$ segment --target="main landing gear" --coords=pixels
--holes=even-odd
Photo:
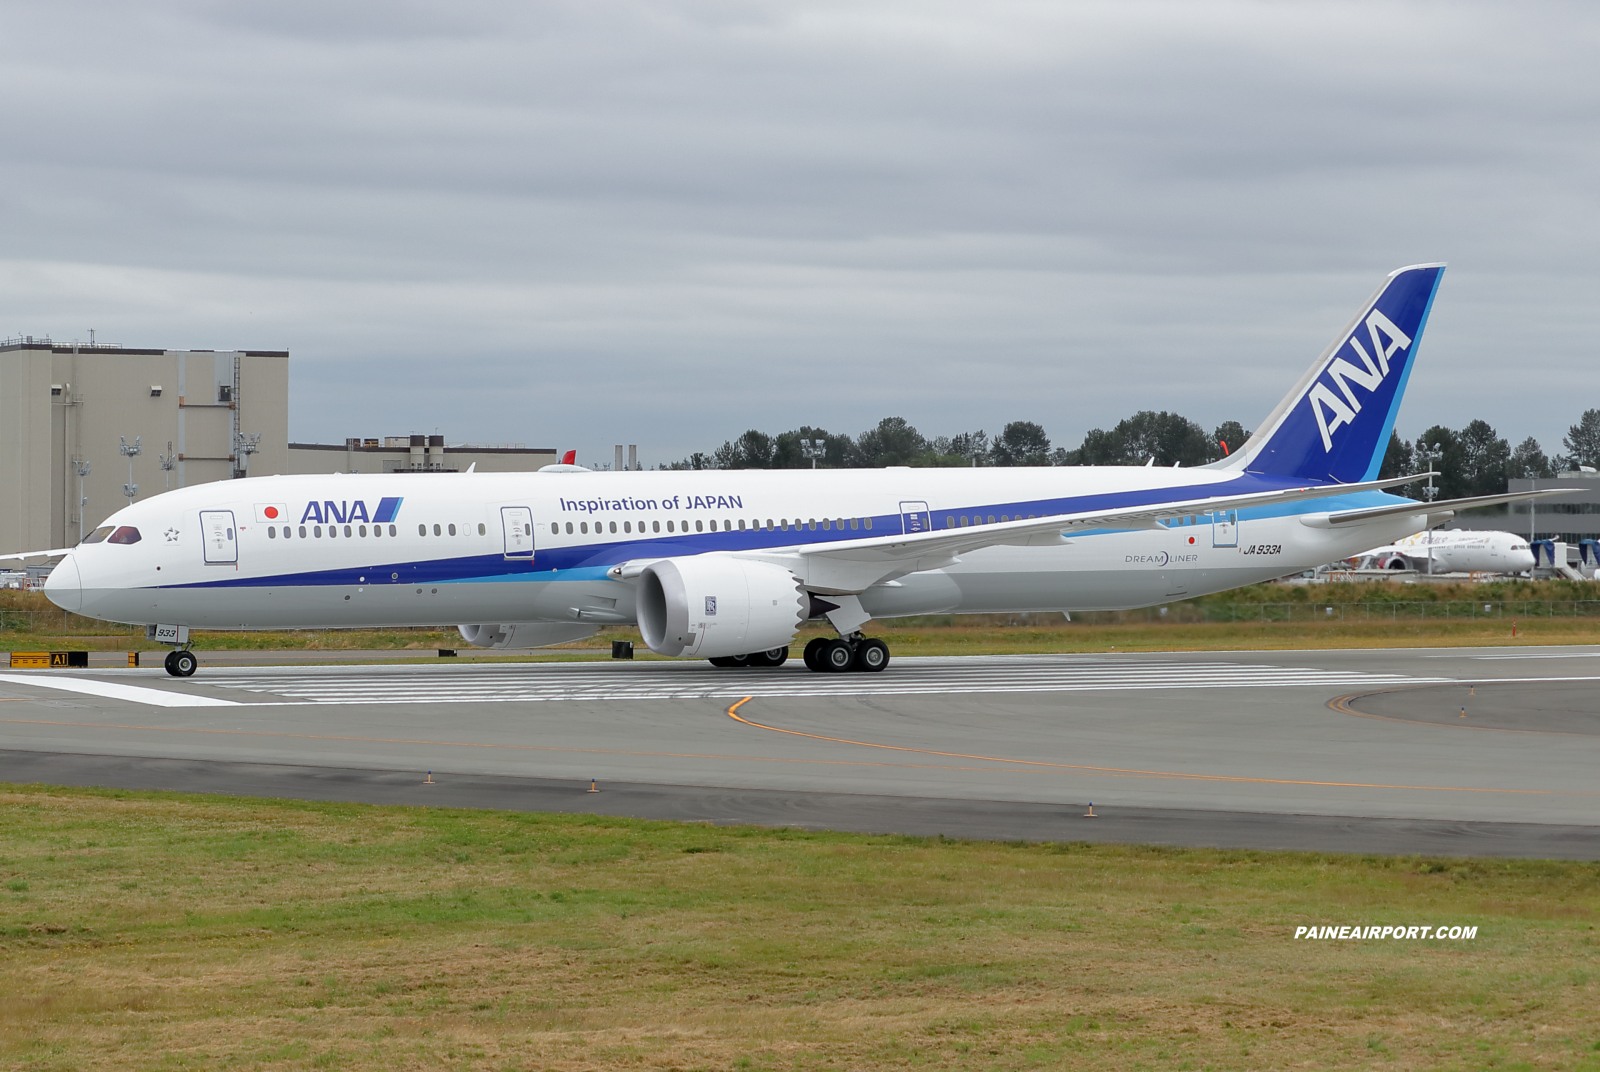
[[[190,677],[195,673],[198,666],[198,660],[192,651],[185,649],[178,649],[169,653],[164,660],[164,666],[169,675],[176,677]]]
[[[886,668],[890,659],[889,649],[883,641],[854,634],[849,637],[834,638],[818,637],[808,642],[803,655],[807,667],[813,671],[838,673],[850,671],[879,672]]]

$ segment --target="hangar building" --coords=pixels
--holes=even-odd
[[[554,449],[447,446],[439,435],[347,440],[343,445],[288,443],[288,351],[147,349],[26,337],[0,341],[0,553],[72,546],[133,497],[142,499],[167,489],[247,476],[333,472],[460,471],[476,463],[478,471],[534,471],[557,460]],[[139,453],[124,455],[124,442]]]

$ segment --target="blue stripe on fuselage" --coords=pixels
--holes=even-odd
[[[601,579],[610,566],[635,558],[690,556],[716,551],[751,551],[852,540],[899,534],[899,514],[874,515],[871,529],[756,529],[655,535],[593,543],[537,548],[535,562],[494,554],[411,560],[345,568],[231,578],[160,587],[185,588],[237,588],[430,584]],[[945,529],[942,517],[1007,515],[1020,520],[1028,515],[1062,514],[1153,505],[1215,495],[1231,495],[1308,486],[1306,482],[1244,474],[1230,481],[1214,484],[940,509],[933,518],[935,530]],[[1385,505],[1406,501],[1377,491],[1238,511],[1241,521],[1309,512]],[[1128,530],[1098,529],[1074,534],[1074,538]],[[392,500],[385,498],[379,508],[380,514]],[[377,543],[366,545],[379,552]]]

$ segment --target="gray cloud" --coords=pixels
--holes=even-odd
[[[995,4],[865,3],[155,3],[10,5],[0,15],[9,60],[0,73],[0,332],[100,335],[132,345],[288,347],[294,351],[292,434],[321,440],[439,428],[455,439],[531,441],[605,458],[620,439],[663,461],[759,426],[773,431],[807,422],[853,432],[892,412],[934,433],[1037,419],[1063,444],[1139,408],[1175,408],[1204,422],[1259,419],[1388,269],[1424,259],[1452,261],[1400,423],[1406,431],[1483,416],[1509,436],[1537,435],[1551,448],[1580,410],[1600,403],[1595,365],[1597,83],[1590,71],[1600,17],[1581,4]]]

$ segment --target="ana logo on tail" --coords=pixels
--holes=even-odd
[[[1411,346],[1411,337],[1395,325],[1394,321],[1374,308],[1366,322],[1366,331],[1373,340],[1373,354],[1369,354],[1353,333],[1345,342],[1362,360],[1363,368],[1359,368],[1341,357],[1329,365],[1326,375],[1345,397],[1340,399],[1326,381],[1319,379],[1306,398],[1322,436],[1322,451],[1333,451],[1333,433],[1342,424],[1349,424],[1363,408],[1349,382],[1373,394],[1389,373],[1389,358]]]
[[[1413,340],[1375,307],[1365,321],[1372,349],[1370,355],[1354,333],[1344,344],[1361,360],[1362,368],[1343,357],[1337,357],[1325,371],[1326,380],[1319,378],[1306,396],[1317,423],[1325,452],[1333,451],[1333,431],[1352,422],[1363,406],[1352,387],[1352,383],[1370,394],[1376,392],[1390,371],[1390,360],[1396,352],[1410,348]]]

